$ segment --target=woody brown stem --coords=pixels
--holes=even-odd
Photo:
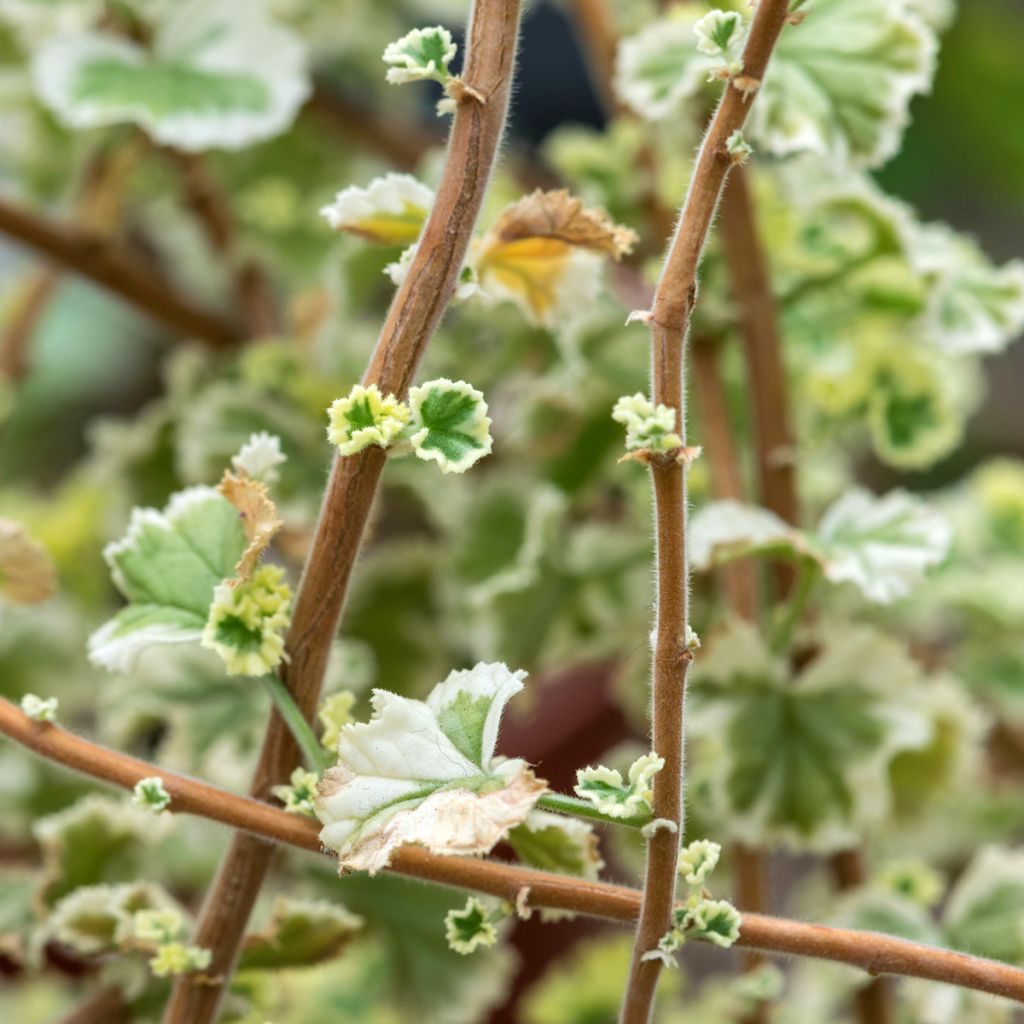
[[[464,79],[471,88],[458,99],[441,184],[408,272],[393,301],[363,381],[377,384],[383,393],[406,394],[423,352],[456,288],[504,128],[516,48],[519,12],[519,0],[475,0],[468,30]],[[316,709],[329,652],[339,621],[352,570],[385,462],[384,449],[372,447],[353,456],[335,458],[321,506],[321,513],[296,598],[283,679],[300,711],[311,721]],[[214,953],[209,973],[217,983],[198,983],[188,976],[176,981],[163,1024],[206,1024],[214,1018],[222,993],[231,976],[251,909],[269,866],[272,850],[264,840],[238,833],[225,856],[199,918],[193,941]],[[266,799],[272,787],[285,781],[299,759],[294,740],[280,716],[272,711],[251,788],[254,798]]]
[[[0,700],[0,733],[50,761],[127,790],[143,778],[160,777],[171,799],[170,809],[176,813],[194,814],[258,836],[265,843],[278,843],[315,853],[321,852],[317,824],[254,799],[240,796],[89,742],[55,725],[34,722],[9,701]],[[885,974],[916,977],[1002,996],[1024,1004],[1024,970],[1001,963],[874,933],[816,925],[755,914],[743,914],[739,946],[778,954],[807,956],[849,964],[874,975]],[[482,859],[434,854],[409,845],[398,850],[388,870],[433,883],[484,893],[513,903],[523,894],[528,907],[558,909],[629,924],[637,921],[643,895],[634,889]]]
[[[686,642],[688,577],[685,537],[686,515],[685,465],[675,460],[652,461],[655,502],[657,583],[653,679],[653,750],[666,760],[653,782],[653,814],[676,824],[676,832],[660,828],[649,841],[642,906],[636,934],[627,989],[620,1018],[621,1024],[648,1024],[662,962],[644,958],[671,927],[679,843],[683,835],[682,815],[685,681],[690,655]],[[763,77],[788,11],[788,0],[760,0],[743,54],[744,80],[729,79],[700,151],[680,219],[657,287],[650,318],[654,402],[674,408],[680,435],[685,438],[685,408],[683,400],[683,353],[690,317],[696,296],[698,266],[721,192],[731,165],[726,140],[743,126],[750,108],[751,92]]]

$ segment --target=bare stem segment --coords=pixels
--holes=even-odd
[[[455,290],[503,131],[517,43],[520,0],[474,0],[467,40],[464,79],[467,85],[458,102],[448,146],[447,160],[437,196],[405,280],[396,293],[363,381],[377,384],[384,393],[406,394],[425,348]],[[297,596],[287,647],[289,658],[283,679],[300,711],[310,720],[315,712],[330,648],[337,628],[353,566],[385,461],[384,450],[374,446],[354,456],[335,459],[321,506],[320,518]],[[208,978],[181,978],[174,986],[163,1024],[206,1024],[214,1019],[220,999],[233,970],[250,912],[270,864],[272,846],[263,840],[239,833],[232,842],[205,903],[192,941],[214,952]],[[276,711],[271,715],[251,789],[254,798],[266,799],[272,787],[285,781],[299,759],[290,731]]]
[[[657,590],[653,685],[653,748],[665,761],[665,768],[654,777],[653,814],[676,823],[677,833],[660,828],[649,842],[643,897],[628,985],[620,1017],[621,1024],[648,1024],[661,965],[658,959],[644,959],[670,927],[674,904],[679,843],[683,833],[682,820],[685,679],[691,655],[686,641],[688,581],[685,535],[686,501],[685,464],[665,458],[651,463],[655,499]],[[686,333],[696,296],[698,265],[723,186],[732,164],[727,148],[727,139],[742,126],[788,12],[788,0],[760,0],[743,55],[743,78],[729,80],[702,145],[679,222],[657,287],[649,321],[652,341],[653,401],[675,409],[678,431],[685,441],[685,408],[683,392],[683,362]]]
[[[130,790],[140,779],[160,776],[171,799],[171,811],[197,815],[258,836],[268,845],[277,842],[318,854],[321,850],[316,823],[249,797],[240,796],[87,741],[55,725],[34,722],[9,701],[0,700],[0,733],[49,760],[96,779]],[[786,955],[800,955],[850,964],[873,974],[906,975],[982,991],[1024,1003],[1024,970],[996,962],[878,934],[821,926],[755,914],[744,914],[738,946]],[[638,918],[642,896],[634,889],[482,859],[437,855],[413,846],[397,850],[390,870],[433,883],[480,892],[513,902],[525,892],[526,905],[565,910],[629,924]]]

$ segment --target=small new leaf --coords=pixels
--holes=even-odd
[[[249,580],[228,579],[216,587],[208,617],[201,635],[201,645],[219,654],[230,676],[261,676],[275,670],[284,658],[284,632],[290,624],[291,589],[284,581],[284,571],[280,566],[267,565],[255,571]]]
[[[468,955],[474,952],[477,948],[493,946],[497,940],[497,934],[486,909],[479,899],[471,896],[462,910],[456,908],[449,911],[445,917],[445,934],[450,949],[463,955]]]
[[[329,422],[327,433],[329,441],[336,446],[341,456],[352,456],[373,444],[386,449],[399,438],[410,417],[409,408],[390,394],[384,397],[376,384],[365,386],[356,384],[346,397],[334,400],[328,411]]]
[[[27,693],[21,698],[20,707],[24,714],[34,721],[42,723],[52,723],[56,721],[59,702],[57,697],[42,698],[32,693]]]
[[[522,689],[523,674],[496,663],[453,672],[423,702],[378,689],[373,692],[374,715],[370,722],[343,726],[338,745],[338,765],[324,773],[315,807],[322,824],[321,843],[338,852],[340,869],[375,872],[388,865],[395,850],[405,844],[418,844],[438,853],[484,854],[522,822],[546,787],[520,759],[494,759],[500,717],[507,701]]]
[[[434,80],[446,86],[451,76],[448,68],[458,49],[449,31],[442,27],[415,29],[386,47],[382,59],[389,66],[386,75],[387,83],[400,84],[423,80]]]
[[[690,886],[702,886],[708,877],[718,864],[721,852],[721,845],[709,840],[695,840],[680,851],[678,863],[678,872]]]
[[[650,814],[652,793],[651,786],[653,776],[664,767],[664,759],[652,752],[637,759],[629,768],[628,780],[624,781],[620,772],[603,766],[589,767],[577,771],[577,783],[573,791],[580,797],[589,800],[603,813],[615,818],[628,818]]]
[[[132,803],[136,806],[158,815],[165,811],[169,806],[171,799],[160,777],[149,777],[138,781],[133,790]]]
[[[330,695],[323,701],[318,710],[317,717],[323,728],[321,736],[321,742],[324,747],[332,752],[336,752],[341,729],[352,721],[351,711],[356,701],[355,694],[348,690],[344,690]]]
[[[417,240],[435,197],[432,190],[409,174],[389,173],[374,180],[365,188],[351,186],[337,193],[333,202],[321,208],[320,213],[335,230],[345,231],[377,244],[409,246]]]
[[[232,465],[238,475],[244,475],[268,485],[274,484],[279,478],[277,467],[286,462],[287,458],[282,451],[280,438],[265,431],[251,434],[236,456],[232,456]]]
[[[626,427],[626,447],[628,451],[668,452],[678,448],[682,445],[682,439],[676,431],[676,410],[664,405],[655,405],[644,395],[637,393],[631,396],[620,397],[613,408],[612,419]]]
[[[710,56],[723,56],[731,60],[739,53],[745,33],[745,25],[742,17],[738,12],[715,9],[706,14],[692,27],[697,39],[697,51]]]
[[[310,817],[316,817],[315,801],[317,793],[318,775],[299,766],[291,774],[289,784],[274,786],[271,790],[272,795],[283,803],[287,812]]]
[[[443,473],[462,473],[492,451],[491,421],[487,414],[488,408],[483,394],[464,381],[452,381],[446,378],[440,378],[410,389],[409,404],[411,415],[409,440],[418,458],[437,462]]]
[[[211,950],[178,942],[171,942],[158,947],[156,954],[149,961],[150,970],[157,978],[171,977],[202,970],[208,967],[212,958]]]

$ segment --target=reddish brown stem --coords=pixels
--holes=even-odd
[[[248,797],[239,796],[84,740],[54,725],[35,723],[8,701],[0,699],[0,732],[37,754],[90,777],[128,789],[144,778],[160,776],[171,799],[171,811],[198,815],[274,842],[316,853],[321,851],[316,823]],[[849,964],[873,974],[906,975],[982,991],[1024,1003],[1024,970],[1000,963],[877,934],[815,925],[756,914],[744,914],[738,946],[780,954],[807,956]],[[530,907],[559,909],[625,923],[634,923],[640,912],[642,894],[630,888],[534,870],[503,862],[433,854],[414,846],[399,849],[389,870],[437,884],[489,894],[511,902],[526,890],[526,902]]]
[[[475,0],[468,35],[464,79],[469,87],[457,103],[442,180],[410,268],[393,301],[363,381],[377,384],[384,393],[406,394],[421,357],[457,285],[503,130],[516,48],[519,10],[518,0]],[[354,456],[335,459],[322,503],[320,517],[295,602],[284,680],[301,712],[313,719],[330,648],[337,627],[356,556],[385,461],[384,450],[374,446]],[[265,841],[241,833],[234,838],[202,909],[193,942],[214,952],[209,974],[218,982],[200,984],[186,976],[175,983],[163,1024],[207,1024],[215,1015],[226,982],[230,979],[253,903],[269,867],[271,849]],[[272,712],[251,787],[252,796],[264,800],[273,786],[286,780],[299,758],[290,732],[277,712]]]
[[[167,281],[143,269],[133,260],[107,243],[103,238],[71,226],[59,226],[0,198],[0,232],[33,249],[59,267],[73,270],[108,289],[178,334],[197,338],[215,347],[229,346],[241,340],[244,333],[238,325],[219,315],[196,306]]]
[[[682,814],[685,680],[690,654],[686,641],[688,577],[685,542],[686,489],[684,464],[672,459],[652,461],[656,519],[657,609],[653,679],[653,749],[665,759],[665,768],[654,777],[653,806],[654,816],[674,822],[678,831],[658,830],[649,842],[643,903],[636,935],[628,985],[620,1019],[623,1024],[648,1024],[661,965],[658,959],[644,959],[670,927],[674,900],[679,842],[683,835]],[[656,292],[650,316],[654,402],[676,409],[679,432],[684,436],[683,350],[696,293],[698,265],[724,183],[732,164],[726,145],[730,135],[742,128],[750,108],[751,90],[760,83],[788,11],[788,0],[760,0],[743,54],[744,80],[729,79],[699,154],[690,186]]]
[[[20,381],[29,370],[28,351],[37,326],[51,299],[55,293],[60,280],[60,273],[54,267],[47,267],[37,271],[27,283],[19,302],[4,330],[0,345],[0,380],[5,379],[12,382]]]

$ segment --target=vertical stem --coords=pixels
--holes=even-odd
[[[787,522],[795,524],[799,516],[795,477],[794,444],[787,384],[776,308],[767,261],[757,230],[754,205],[748,175],[740,166],[732,175],[721,205],[722,239],[734,298],[740,310],[741,334],[750,381],[754,418],[754,437],[761,502]],[[778,590],[784,594],[792,584],[792,569],[781,565],[777,573]]]
[[[657,959],[644,959],[670,927],[675,894],[679,843],[683,836],[682,818],[685,680],[691,653],[686,643],[688,577],[685,540],[686,508],[685,465],[669,457],[651,461],[655,503],[657,582],[655,642],[653,673],[653,749],[665,759],[665,767],[653,779],[653,815],[676,823],[677,833],[659,828],[649,841],[642,903],[633,952],[628,985],[620,1018],[622,1024],[648,1024],[661,965]],[[700,150],[684,206],[667,256],[650,315],[654,401],[675,409],[679,434],[685,437],[685,407],[683,399],[683,361],[685,340],[696,295],[698,264],[731,162],[726,145],[729,135],[743,127],[752,97],[729,80]],[[747,82],[760,83],[788,11],[788,0],[760,0],[742,58]]]
[[[468,28],[464,78],[469,87],[458,101],[451,131],[444,173],[410,268],[394,299],[363,380],[376,383],[384,393],[406,394],[422,354],[456,287],[502,135],[508,103],[518,32],[520,0],[474,0]],[[287,649],[289,659],[282,679],[307,722],[314,716],[330,649],[341,614],[351,573],[385,461],[384,450],[374,446],[356,455],[334,460],[314,538],[297,594]],[[215,1018],[222,994],[232,974],[252,907],[269,867],[272,850],[267,841],[240,832],[234,837],[201,912],[192,942],[214,953],[207,975],[184,975],[176,981],[163,1019],[165,1024],[207,1024]],[[252,796],[265,800],[273,786],[285,781],[299,759],[295,741],[279,713],[271,714],[251,788]]]

